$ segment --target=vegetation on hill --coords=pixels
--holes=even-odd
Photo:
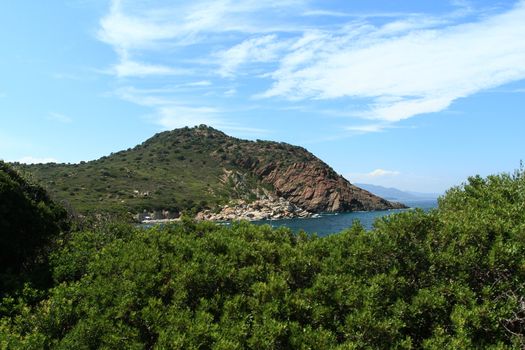
[[[145,211],[166,210],[173,213],[190,210],[212,209],[233,199],[253,200],[265,194],[288,197],[299,202],[294,204],[302,206],[312,202],[312,210],[332,210],[331,202],[337,203],[336,211],[358,209],[387,209],[391,207],[390,203],[352,186],[321,161],[303,148],[281,143],[265,141],[247,141],[234,138],[210,127],[201,126],[193,128],[184,128],[160,133],[138,146],[93,161],[76,164],[37,164],[33,165],[15,164],[16,168],[33,176],[54,196],[80,212],[116,212],[120,211],[138,213]],[[295,164],[311,166],[310,171],[285,172]],[[306,191],[319,186],[317,197]],[[319,187],[324,178],[326,185]],[[272,178],[264,181],[271,174]]]
[[[29,183],[16,172],[6,164],[0,161],[0,297],[4,291],[12,289],[21,280],[20,275],[27,277],[37,277],[40,273],[41,281],[47,276],[42,276],[43,272],[40,268],[45,261],[45,252],[53,238],[57,237],[59,233],[67,227],[66,210],[52,201],[47,194],[40,186]]]
[[[121,349],[331,349],[521,349],[525,344],[525,173],[520,171],[515,174],[472,178],[464,186],[452,189],[439,201],[439,208],[428,213],[416,210],[386,217],[376,222],[373,230],[367,232],[358,224],[343,232],[322,238],[241,223],[228,227],[186,220],[179,225],[146,230],[114,224],[99,230],[73,233],[51,256],[55,286],[41,295],[28,288],[17,296],[2,299],[0,310],[0,348]]]

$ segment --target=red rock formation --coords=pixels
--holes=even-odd
[[[332,212],[382,210],[398,208],[404,208],[404,205],[387,201],[353,185],[343,177],[337,174],[327,165],[316,158],[306,162],[299,162],[286,166],[277,163],[263,164],[252,169],[260,177],[263,182],[271,184],[274,188],[278,196],[285,198],[292,203],[311,212]]]

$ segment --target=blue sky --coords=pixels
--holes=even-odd
[[[463,182],[470,175],[513,171],[525,157],[525,1],[399,1],[219,0],[207,1],[85,0],[41,1],[17,0],[0,4],[0,40],[2,47],[0,58],[0,158],[10,161],[34,162],[91,160],[138,144],[159,131],[205,123],[240,138],[277,140],[304,146],[350,180],[425,192],[440,192]]]

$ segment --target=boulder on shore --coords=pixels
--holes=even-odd
[[[311,217],[312,213],[305,210],[291,203],[283,198],[275,199],[271,198],[259,199],[249,203],[242,200],[223,207],[217,212],[206,210],[199,212],[196,217],[197,220],[223,221],[242,220],[254,221],[261,220],[266,220],[290,218],[302,218]]]

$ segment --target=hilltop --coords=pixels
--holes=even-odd
[[[156,212],[158,217],[169,217],[188,210],[215,209],[236,201],[249,203],[259,199],[274,199],[283,198],[292,205],[311,213],[365,210],[380,210],[403,207],[399,204],[389,202],[351,184],[326,164],[302,147],[271,141],[249,141],[235,138],[213,128],[202,125],[194,128],[183,128],[159,133],[136,147],[105,156],[97,160],[75,164],[14,164],[18,170],[30,174],[38,181],[57,199],[81,213],[104,211],[110,212],[125,211],[135,213]]]

